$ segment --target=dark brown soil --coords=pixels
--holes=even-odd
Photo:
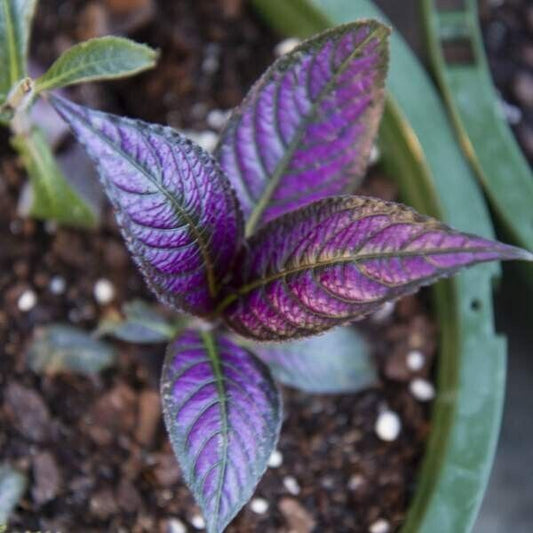
[[[11,520],[10,530],[81,532],[100,531],[179,532],[177,519],[194,531],[199,512],[183,483],[160,419],[158,381],[164,346],[134,347],[120,344],[119,365],[92,379],[69,374],[46,378],[32,373],[26,366],[24,350],[36,326],[54,321],[68,322],[91,330],[104,314],[119,309],[122,302],[138,297],[153,301],[128,257],[107,207],[103,227],[93,234],[59,228],[17,218],[16,205],[24,177],[2,133],[0,155],[0,457],[28,474],[29,487]],[[408,382],[415,376],[429,377],[435,348],[436,333],[422,297],[409,297],[397,305],[392,316],[378,324],[369,322],[363,329],[372,340],[381,378],[375,387],[353,396],[313,396],[284,389],[286,415],[279,447],[283,457],[282,466],[268,469],[255,494],[269,503],[267,512],[258,515],[247,505],[228,531],[237,532],[329,531],[366,532],[379,518],[390,522],[390,531],[397,530],[405,516],[428,429],[429,409],[408,392]],[[34,58],[45,66],[74,40],[129,27],[131,36],[161,48],[162,58],[157,69],[132,80],[78,88],[72,96],[94,106],[150,120],[198,130],[206,129],[206,113],[213,108],[227,109],[237,104],[251,83],[273,59],[272,51],[277,39],[250,14],[239,0],[159,1],[150,12],[150,1],[129,1],[138,8],[122,13],[123,1],[90,2],[41,0],[33,48]],[[378,414],[386,406],[399,413],[403,426],[398,439],[388,444],[377,437],[373,428]],[[116,299],[108,306],[99,306],[92,295],[97,279],[108,278],[116,289]],[[364,192],[390,198],[395,196],[394,186],[377,173],[364,185]],[[411,349],[420,349],[426,356],[424,367],[416,373],[408,370],[404,359]],[[28,312],[19,311],[19,296],[29,288],[37,293],[37,304]],[[67,281],[66,293],[54,296],[48,287],[52,277],[60,275]]]

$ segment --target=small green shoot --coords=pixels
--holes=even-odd
[[[31,203],[27,213],[36,219],[53,220],[62,225],[90,228],[98,224],[97,215],[68,182],[63,174],[43,133],[32,121],[30,112],[35,101],[47,91],[85,82],[123,78],[154,67],[158,53],[149,47],[121,37],[105,37],[93,39],[76,45],[64,52],[43,75],[35,80],[28,77],[28,55],[31,27],[38,0],[0,0],[0,61],[3,67],[0,71],[0,124],[9,128],[12,134],[11,145],[18,153],[30,179],[31,191]]]

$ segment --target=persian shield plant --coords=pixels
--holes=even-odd
[[[0,0],[0,110],[0,123],[11,130],[11,145],[17,151],[30,178],[32,199],[28,214],[36,218],[54,220],[65,225],[91,227],[98,223],[93,210],[68,183],[63,175],[44,134],[32,118],[31,110],[37,99],[45,91],[85,82],[125,77],[153,67],[157,56],[156,52],[147,46],[136,43],[124,38],[114,37],[95,38],[76,45],[64,52],[43,75],[34,80],[28,76],[28,53],[31,26],[38,0]]]
[[[350,194],[363,176],[382,111],[388,55],[388,28],[370,19],[339,27],[309,40],[279,60],[264,74],[229,120],[213,157],[170,128],[91,110],[54,96],[53,103],[95,162],[127,244],[144,277],[159,299],[180,312],[197,317],[170,342],[163,370],[161,387],[166,426],[185,479],[206,516],[208,532],[221,532],[251,496],[277,442],[281,421],[281,399],[268,367],[283,381],[290,383],[311,364],[322,355],[323,390],[351,390],[345,383],[335,386],[340,364],[349,364],[344,351],[328,349],[329,343],[351,342],[342,329],[331,329],[363,318],[384,304],[470,265],[486,261],[509,259],[533,260],[529,252],[452,229],[401,204]],[[271,345],[253,343],[299,339],[296,343]],[[317,391],[316,378],[303,388]],[[307,338],[331,330],[322,337]]]

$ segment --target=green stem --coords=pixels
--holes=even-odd
[[[8,0],[2,0],[2,8],[4,13],[8,52],[10,81],[12,86],[19,80],[22,75],[19,68],[19,64],[17,56],[17,46],[15,32],[13,25],[12,26],[13,15],[11,11],[11,6]],[[5,66],[1,67],[5,69]]]

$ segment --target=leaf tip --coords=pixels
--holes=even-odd
[[[500,255],[500,260],[521,260],[529,262],[533,262],[533,253],[532,253],[525,249],[518,247],[502,243],[498,243],[497,251]]]
[[[155,64],[160,57],[161,55],[161,50],[158,48],[153,48],[147,45],[144,45],[149,49],[149,53],[150,57],[153,61],[153,65],[155,65]]]
[[[371,30],[374,36],[385,41],[387,41],[391,34],[392,34],[393,28],[389,25],[379,20],[370,18],[372,19],[364,19],[358,20],[352,24],[355,26],[367,25]]]
[[[522,260],[528,261],[529,262],[533,262],[533,253],[528,251],[527,250],[518,248],[517,251],[518,256],[517,259]]]
[[[373,24],[376,28],[386,36],[389,36],[392,32],[392,26],[388,25],[383,22],[376,19],[369,19],[369,23]]]

